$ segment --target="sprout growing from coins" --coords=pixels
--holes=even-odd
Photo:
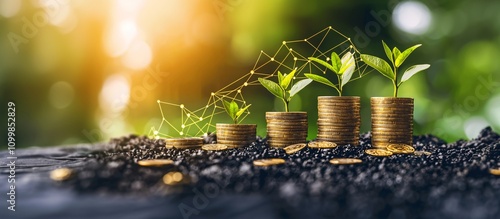
[[[314,57],[309,57],[308,59],[317,63],[325,67],[335,73],[337,77],[338,85],[335,84],[326,78],[315,74],[309,73],[303,74],[308,78],[320,83],[324,84],[333,88],[338,92],[339,96],[342,96],[342,92],[343,86],[349,82],[353,74],[356,67],[355,58],[351,52],[346,53],[340,58],[336,52],[332,52],[331,57],[331,64],[318,58]]]
[[[223,100],[225,110],[229,116],[230,116],[233,121],[234,124],[238,124],[238,120],[241,115],[252,105],[250,104],[242,108],[240,108],[236,102],[234,100],[230,102]]]
[[[285,106],[285,111],[289,113],[289,103],[294,96],[312,82],[312,79],[303,79],[297,82],[289,89],[288,89],[294,78],[297,69],[293,69],[289,74],[284,75],[278,71],[278,83],[272,81],[267,79],[262,78],[258,78],[259,82],[270,92],[277,97],[282,100]]]
[[[420,72],[429,68],[431,66],[428,64],[422,64],[414,65],[408,68],[404,73],[399,82],[397,82],[398,78],[397,77],[398,69],[411,53],[416,49],[422,45],[420,44],[415,45],[407,49],[402,52],[396,47],[391,51],[384,41],[382,41],[385,53],[389,60],[391,61],[392,67],[384,60],[375,56],[365,54],[361,54],[361,59],[368,65],[376,70],[384,76],[388,78],[393,82],[394,92],[393,96],[397,97],[399,87],[406,81],[414,75]]]

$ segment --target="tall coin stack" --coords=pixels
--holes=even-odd
[[[256,124],[228,124],[216,123],[217,138],[217,143],[226,145],[229,148],[234,148],[247,146],[256,141]]]
[[[267,137],[269,145],[273,147],[285,147],[294,144],[301,143],[305,143],[307,138],[308,130],[308,123],[307,112],[266,112],[267,132]]]
[[[202,138],[194,137],[188,137],[184,138],[171,138],[165,139],[166,146],[167,148],[186,149],[200,148],[201,147],[203,143],[203,139]]]
[[[360,97],[356,97],[322,96],[318,96],[318,132],[317,139],[321,141],[328,141],[343,145],[349,144],[354,145],[358,145],[359,141],[360,125],[361,121],[360,116]]]
[[[412,145],[413,135],[413,118],[414,102],[413,98],[399,98],[377,97],[372,97],[371,99],[372,145],[376,148],[384,148],[389,144],[403,144]]]

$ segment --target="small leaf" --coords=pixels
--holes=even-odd
[[[239,109],[239,108],[238,104],[234,101],[233,100],[230,104],[230,115],[233,120],[236,120],[237,116],[236,115]]]
[[[342,75],[341,86],[342,87],[346,84],[348,83],[352,76],[354,72],[355,68],[355,64],[351,65]]]
[[[287,89],[290,83],[295,75],[296,71],[296,69],[294,69],[294,70],[285,76],[283,78],[280,84],[281,87],[285,90]]]
[[[382,42],[384,48],[384,52],[385,50],[386,55],[393,64],[394,62],[393,55],[390,49],[384,41],[382,41]]]
[[[395,79],[395,75],[390,66],[386,61],[377,57],[365,54],[363,54],[362,53],[361,58],[366,64],[375,69],[383,75],[390,79],[394,81]]]
[[[353,65],[355,65],[355,63],[354,56],[349,52],[348,52],[341,58],[342,66],[338,73],[340,75],[341,75],[349,68]]]
[[[394,61],[399,57],[401,53],[400,50],[396,47],[393,48],[393,52],[394,60],[393,58]]]
[[[258,78],[259,81],[262,85],[264,87],[274,95],[279,98],[282,99],[284,98],[283,91],[280,86],[276,83],[267,79],[262,78]]]
[[[404,73],[401,79],[401,82],[399,83],[402,83],[406,81],[410,78],[417,73],[418,73],[429,68],[431,66],[428,64],[421,64],[419,65],[415,65],[408,68]]]
[[[278,82],[280,85],[283,79],[283,75],[279,70],[278,73]]]
[[[339,72],[338,71],[338,69],[335,69],[333,66],[322,60],[314,57],[309,57],[308,59],[312,61],[316,62],[326,67],[335,73]]]
[[[297,94],[298,92],[304,88],[314,80],[310,79],[304,79],[299,81],[293,85],[290,91],[290,98]]]
[[[250,104],[245,107],[239,110],[236,114],[236,119],[237,119],[252,105]]]
[[[402,52],[395,61],[395,66],[398,67],[402,64],[411,53],[417,48],[421,46],[421,44],[417,44],[417,45],[411,47]]]
[[[326,78],[318,75],[307,73],[305,74],[304,74],[307,78],[311,79],[319,83],[321,83],[334,88],[337,89],[338,89],[335,84],[334,84]]]
[[[332,51],[331,57],[332,67],[333,67],[335,71],[332,72],[336,73],[339,72],[340,69],[342,65],[341,59],[339,57],[337,53],[333,52]]]
[[[235,118],[231,115],[233,115],[231,111],[231,103],[225,100],[223,100],[225,110],[227,113],[231,118],[232,119],[234,120]]]

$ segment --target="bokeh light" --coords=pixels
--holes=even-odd
[[[395,8],[393,14],[393,20],[395,25],[400,29],[408,33],[415,34],[419,35],[425,33],[428,29],[430,25],[432,20],[432,16],[430,11],[428,7],[424,4],[420,2],[414,1],[405,1],[398,4]]]

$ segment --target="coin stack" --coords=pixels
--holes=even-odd
[[[234,148],[247,146],[256,141],[256,124],[226,124],[218,123],[216,125],[217,137],[217,143],[226,145],[229,148]]]
[[[318,96],[318,132],[317,139],[321,141],[328,141],[343,145],[349,144],[354,145],[359,145],[359,136],[361,119],[360,118],[360,97],[350,97],[328,96]]]
[[[273,147],[285,147],[294,144],[300,143],[304,143],[306,140],[308,132],[308,125],[307,112],[266,112],[267,132],[267,137],[269,145]]]
[[[171,138],[165,139],[166,146],[167,148],[186,149],[200,148],[201,147],[203,143],[203,139],[202,138],[194,137],[188,137],[184,138]]]
[[[401,144],[412,145],[413,133],[413,116],[414,102],[413,98],[400,98],[378,97],[371,97],[372,145],[376,148],[385,148],[390,144]]]

